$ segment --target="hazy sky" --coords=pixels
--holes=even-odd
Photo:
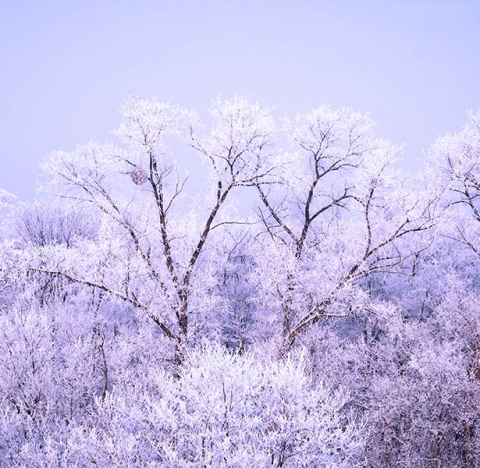
[[[111,140],[110,132],[119,122],[118,109],[129,96],[154,97],[202,110],[207,109],[212,98],[238,93],[251,96],[267,106],[276,106],[278,115],[310,110],[324,103],[337,107],[350,106],[357,110],[371,112],[381,135],[395,142],[408,144],[404,164],[411,168],[421,167],[422,152],[438,135],[462,128],[466,109],[480,110],[480,0],[316,0],[171,1],[153,0],[0,0],[0,186],[26,200],[34,199],[39,160],[48,152],[59,149],[69,150],[92,139]]]

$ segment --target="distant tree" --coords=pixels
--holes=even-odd
[[[11,217],[17,203],[16,196],[1,188],[0,189],[0,240],[6,237],[11,235],[12,228],[11,226],[12,222]]]
[[[217,311],[215,324],[220,332],[220,340],[229,349],[244,352],[252,343],[255,339],[257,325],[255,321],[255,305],[252,299],[257,289],[251,281],[251,270],[255,268],[255,263],[253,258],[247,254],[248,250],[246,245],[242,245],[233,251],[220,273],[221,277],[219,283],[219,294],[225,298],[225,304],[222,311]]]
[[[67,208],[56,205],[50,202],[37,202],[31,205],[23,205],[16,210],[15,217],[15,230],[18,237],[26,244],[41,247],[53,245],[62,244],[69,248],[73,246],[75,241],[79,238],[95,238],[97,227],[94,223],[94,219],[89,213],[82,211],[81,207],[71,207]]]

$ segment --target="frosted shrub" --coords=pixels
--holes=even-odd
[[[303,367],[290,361],[262,364],[255,362],[249,354],[241,356],[230,355],[218,347],[208,348],[190,354],[180,379],[175,379],[161,370],[145,378],[156,382],[147,393],[144,385],[132,384],[128,393],[113,392],[98,408],[103,434],[93,433],[87,434],[89,451],[77,454],[82,458],[90,452],[90,459],[83,462],[121,466],[152,464],[171,467],[210,466],[244,467],[249,466],[351,466],[355,464],[357,451],[362,443],[358,428],[341,410],[349,398],[342,392],[331,394],[321,385],[313,385],[304,372]]]

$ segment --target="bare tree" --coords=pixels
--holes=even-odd
[[[62,257],[55,268],[44,268],[53,274],[60,274],[72,281],[104,291],[142,311],[155,322],[175,345],[175,362],[177,366],[182,362],[189,331],[189,320],[194,300],[196,312],[202,307],[201,294],[205,299],[206,289],[202,285],[207,274],[200,272],[199,261],[208,244],[213,231],[238,220],[223,217],[221,210],[232,192],[243,187],[261,184],[270,175],[266,159],[268,145],[275,127],[269,111],[246,99],[235,97],[230,100],[214,102],[211,111],[213,123],[209,132],[202,132],[198,116],[193,112],[156,101],[131,100],[122,108],[123,122],[116,132],[127,146],[123,149],[115,146],[90,143],[70,153],[58,152],[52,154],[44,161],[44,168],[55,176],[55,185],[63,184],[62,195],[73,203],[88,204],[94,207],[101,217],[99,239],[94,247],[87,242],[77,243],[77,250],[88,258],[80,267]],[[172,136],[183,136],[183,141],[201,156],[206,166],[212,190],[192,204],[184,190],[188,178],[180,176],[181,170],[172,156],[170,145]]]
[[[347,109],[334,111],[326,106],[305,115],[298,115],[294,121],[287,120],[285,125],[292,147],[278,162],[278,183],[267,187],[257,186],[260,202],[259,215],[264,227],[262,249],[269,252],[271,256],[263,256],[263,266],[259,271],[259,283],[276,306],[281,323],[280,356],[284,356],[300,334],[324,317],[348,315],[355,307],[362,306],[363,294],[356,286],[359,280],[375,273],[391,271],[413,253],[411,249],[403,240],[432,226],[431,210],[432,204],[428,199],[422,200],[416,191],[390,169],[399,150],[390,144],[375,137],[371,120]]]
[[[433,146],[429,156],[429,167],[431,174],[431,179],[436,190],[443,194],[444,205],[446,209],[444,213],[445,225],[444,234],[458,242],[477,257],[480,256],[480,246],[478,239],[480,232],[480,114],[469,113],[467,122],[462,130],[455,134],[448,134],[438,139]]]

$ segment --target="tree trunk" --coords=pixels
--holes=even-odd
[[[181,370],[185,361],[186,355],[187,346],[188,330],[188,304],[186,298],[182,299],[182,304],[178,313],[178,333],[176,339],[173,362],[174,366],[174,378],[180,378]]]

